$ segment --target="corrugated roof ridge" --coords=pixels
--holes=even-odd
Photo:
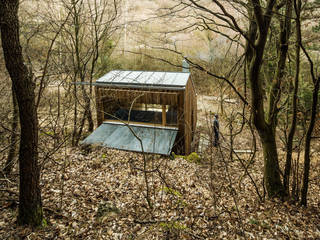
[[[162,73],[160,72],[167,73],[174,73],[189,74],[190,76],[190,72],[173,71],[164,71],[156,70],[158,71],[150,70],[127,70],[113,69],[115,70],[111,70],[110,72],[117,71],[123,72],[127,71],[134,72],[153,72],[157,73],[155,72]]]

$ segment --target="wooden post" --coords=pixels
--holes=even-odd
[[[104,120],[104,114],[103,110],[104,111],[102,99],[102,95],[99,87],[97,87],[95,88],[96,92],[96,103],[97,119],[97,123],[99,127],[103,122]]]
[[[166,124],[166,105],[162,105],[162,125],[165,126]]]
[[[184,131],[185,137],[185,153],[186,155],[191,153],[192,131],[193,133],[192,118],[191,120],[193,108],[192,103],[192,88],[191,81],[189,80],[186,86],[184,94],[184,121],[185,127]]]
[[[177,134],[175,147],[174,149],[175,153],[177,153],[181,155],[184,155],[185,153],[185,125],[184,106],[184,92],[180,91],[178,97],[177,112],[177,116],[178,132]]]

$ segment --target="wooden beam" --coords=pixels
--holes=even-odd
[[[162,125],[165,126],[166,124],[166,105],[162,105]]]
[[[103,89],[101,95],[106,96],[115,100],[118,101],[131,103],[134,99],[136,103],[156,104],[163,105],[169,105],[176,106],[178,101],[178,92],[171,92],[149,91],[134,90],[122,89]]]
[[[144,125],[152,127],[163,127],[163,125],[162,124],[150,123],[140,122],[130,121],[129,124],[136,125]],[[124,121],[114,120],[109,119],[104,121],[104,122],[110,123],[114,122],[115,123],[123,123],[128,124],[128,121]],[[169,124],[165,127],[171,128],[169,127],[173,128],[177,128],[177,124]]]

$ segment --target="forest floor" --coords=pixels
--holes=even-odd
[[[222,140],[220,149],[205,147],[199,157],[195,154],[188,157],[177,156],[173,159],[157,156],[132,153],[96,147],[89,149],[62,147],[57,152],[41,157],[42,165],[41,185],[45,221],[43,228],[35,229],[17,226],[16,222],[18,201],[18,171],[16,167],[8,179],[0,179],[0,239],[320,239],[320,153],[313,153],[308,201],[308,207],[304,208],[290,201],[270,200],[266,199],[262,184],[262,170],[263,162],[259,148],[253,163],[247,155],[230,158],[226,140]],[[206,117],[210,111],[217,112],[218,110],[212,98],[205,97],[205,105],[199,107],[199,121],[209,122]],[[241,149],[250,147],[243,139]],[[145,160],[148,173],[144,174],[144,162]],[[243,165],[247,166],[249,175],[245,173]],[[222,128],[227,129],[222,121]],[[207,109],[203,106],[213,106]]]
[[[305,208],[287,202],[260,200],[250,179],[246,176],[238,161],[223,160],[220,154],[213,150],[212,159],[177,158],[173,159],[148,156],[148,170],[154,170],[147,175],[150,202],[152,207],[148,206],[146,199],[146,184],[143,172],[143,156],[139,154],[96,148],[89,153],[76,149],[67,148],[55,154],[54,161],[46,161],[41,181],[44,215],[46,220],[45,227],[37,229],[16,226],[18,191],[14,178],[1,182],[0,239],[237,239],[241,238],[252,239],[320,239],[320,205],[319,162],[313,162],[309,194],[309,206]],[[264,191],[259,188],[261,181],[261,164],[258,159],[249,170],[251,176],[255,181],[262,196]]]

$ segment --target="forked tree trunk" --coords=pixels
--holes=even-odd
[[[283,196],[284,192],[283,186],[281,181],[276,142],[275,133],[276,124],[275,117],[271,117],[270,106],[277,102],[276,99],[271,99],[269,94],[269,111],[266,113],[264,109],[264,93],[262,81],[260,76],[262,63],[263,63],[264,51],[266,44],[270,26],[271,19],[273,14],[273,8],[276,2],[275,0],[269,0],[264,11],[261,7],[259,1],[255,0],[251,0],[251,2],[254,7],[248,11],[251,18],[249,32],[247,36],[249,41],[247,44],[247,49],[246,57],[248,69],[248,77],[251,88],[251,110],[253,118],[253,122],[257,130],[260,137],[263,149],[264,159],[264,180],[268,195],[271,198]],[[276,79],[269,93],[271,93],[275,91],[278,85],[278,79]]]
[[[26,224],[34,226],[42,225],[43,217],[40,186],[39,185],[40,174],[38,164],[38,127],[37,114],[35,104],[34,84],[27,68],[24,63],[19,38],[19,23],[18,16],[19,0],[0,0],[0,22],[2,46],[3,50],[6,67],[10,75],[18,102],[20,119],[21,134],[19,154],[19,169],[20,173],[19,196],[19,206],[18,223],[22,225]]]
[[[265,114],[263,102],[263,93],[261,80],[259,77],[260,69],[262,64],[263,50],[264,46],[262,43],[262,46],[258,47],[255,51],[248,70],[249,74],[249,79],[251,86],[251,92],[252,98],[251,102],[252,106],[253,122],[258,132],[261,142],[263,150],[264,164],[264,181],[267,192],[270,198],[278,197],[282,197],[284,192],[283,186],[280,177],[280,172],[279,168],[278,157],[275,134],[275,122],[268,123],[265,119]]]
[[[270,198],[278,197],[282,197],[284,192],[283,186],[280,177],[280,172],[278,160],[277,145],[276,147],[275,128],[274,123],[270,124],[266,122],[265,117],[265,112],[263,108],[263,96],[261,82],[259,82],[259,70],[261,66],[262,58],[258,61],[257,57],[255,56],[249,69],[249,79],[251,84],[252,106],[253,122],[258,132],[261,142],[263,150],[264,164],[264,181],[267,192]]]

